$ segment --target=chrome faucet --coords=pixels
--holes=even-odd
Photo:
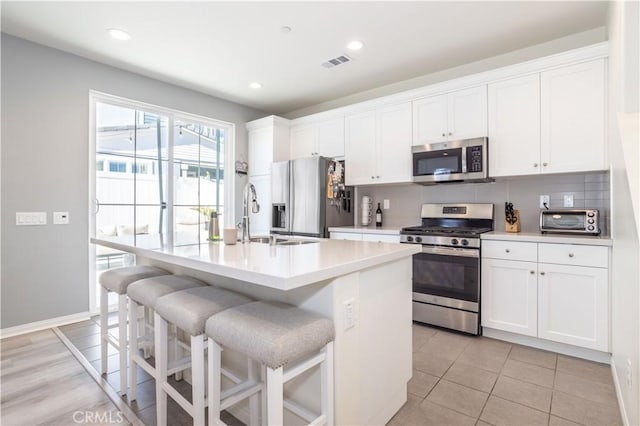
[[[257,201],[257,197],[256,192],[254,185],[249,182],[245,186],[243,192],[243,215],[241,224],[242,230],[242,243],[250,242],[250,227],[249,206],[250,202],[252,206],[250,211],[255,214],[259,212],[260,207]]]

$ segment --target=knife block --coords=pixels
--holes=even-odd
[[[517,221],[513,224],[508,223],[505,218],[505,231],[508,233],[517,233],[521,232],[521,225],[519,213],[518,209],[514,210],[514,215]]]

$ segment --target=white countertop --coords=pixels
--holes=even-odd
[[[165,244],[160,236],[156,235],[137,235],[134,243],[133,236],[92,238],[90,242],[103,246],[136,254],[147,258],[281,290],[289,290],[350,273],[387,262],[410,256],[420,251],[420,245],[322,239],[318,243],[288,246],[253,243],[226,245],[222,242],[213,242],[171,247]]]
[[[389,227],[385,226],[381,227],[375,227],[375,225],[367,226],[357,225],[352,226],[336,227],[329,227],[327,231],[332,232],[359,233],[381,234],[396,235],[400,234],[401,227]]]
[[[612,246],[613,242],[611,238],[606,236],[574,235],[544,234],[538,232],[532,233],[521,232],[519,233],[510,233],[497,231],[494,231],[481,234],[481,239],[486,240],[504,240],[530,242],[554,243],[588,245],[601,246]]]

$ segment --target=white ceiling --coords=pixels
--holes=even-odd
[[[608,2],[581,1],[521,2],[452,2],[113,2],[20,2],[2,1],[2,31],[23,38],[121,68],[278,114],[482,59],[605,25]],[[320,63],[347,52],[345,45],[355,38],[366,43],[363,49],[349,54],[355,61],[332,69],[323,68]],[[115,41],[107,35],[106,28],[124,28],[133,38],[126,42]],[[262,90],[249,89],[248,84],[254,81],[263,83]],[[281,26],[289,26],[293,30],[287,34],[281,31]]]

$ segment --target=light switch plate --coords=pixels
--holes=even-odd
[[[565,194],[564,197],[564,207],[574,207],[574,198],[573,194]]]
[[[16,225],[21,226],[43,225],[47,225],[47,216],[46,212],[16,212]]]
[[[383,202],[383,209],[389,209],[390,207],[390,200],[388,199],[384,199]]]
[[[53,212],[53,224],[69,224],[69,212]]]

